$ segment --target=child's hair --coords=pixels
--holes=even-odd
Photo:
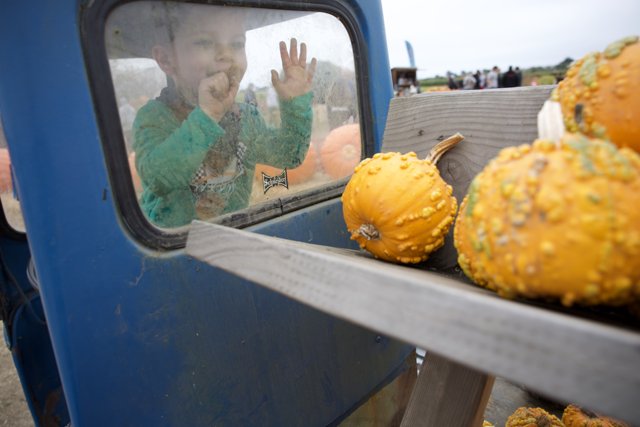
[[[151,8],[152,12],[152,20],[155,33],[159,36],[156,40],[158,42],[173,42],[180,27],[189,16],[194,14],[194,8],[216,14],[225,13],[225,19],[233,19],[233,16],[226,17],[232,14],[243,21],[246,17],[246,13],[245,9],[232,7],[207,5],[203,4],[183,3],[168,1],[170,2],[154,2]]]
[[[246,27],[246,19],[249,11],[245,8],[222,6],[215,6],[207,4],[181,3],[173,1],[137,1],[135,2],[127,3],[115,9],[110,15],[107,21],[106,40],[110,58],[144,57],[151,58],[151,48],[155,45],[167,45],[174,41],[175,36],[187,18],[195,13],[200,16],[204,10],[214,14],[224,13],[226,19],[228,14],[237,14]]]
[[[156,44],[166,44],[174,41],[176,33],[180,24],[187,15],[187,11],[185,11],[184,4],[175,2],[153,2],[151,9],[151,17]],[[195,7],[195,5],[186,5],[189,7]]]

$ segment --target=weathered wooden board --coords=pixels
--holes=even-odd
[[[485,407],[491,393],[494,378],[475,370],[453,362],[431,352],[426,354],[417,383],[414,389],[400,427],[425,426],[471,427],[482,427]]]
[[[194,220],[187,242],[187,254],[325,312],[445,356],[453,361],[496,376],[500,376],[561,401],[569,401],[636,423],[640,422],[640,407],[637,403],[640,387],[640,334],[582,319],[502,299],[489,292],[434,272],[393,265],[368,258],[359,252],[295,242]]]
[[[541,86],[510,89],[500,89],[476,91],[458,91],[426,94],[407,98],[394,98],[390,104],[382,151],[416,152],[423,159],[432,147],[444,138],[459,132],[465,137],[464,141],[446,153],[437,164],[442,178],[454,187],[454,195],[460,204],[472,179],[503,147],[532,143],[537,135],[537,114],[554,86]],[[450,231],[443,247],[431,256],[427,266],[444,269],[456,266],[457,256]]]

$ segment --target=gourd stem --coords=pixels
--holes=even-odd
[[[432,148],[425,159],[430,161],[435,165],[439,160],[444,153],[464,139],[464,136],[459,133],[457,133],[442,141]]]
[[[369,240],[375,240],[380,238],[380,236],[379,232],[376,227],[372,224],[362,224],[356,232],[366,239]]]

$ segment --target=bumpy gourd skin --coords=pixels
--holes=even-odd
[[[505,427],[565,427],[562,421],[555,416],[540,408],[519,407],[513,414],[509,416],[505,424]]]
[[[399,263],[418,263],[426,260],[430,254],[444,244],[444,238],[453,222],[457,208],[457,201],[452,195],[452,188],[443,181],[436,166],[430,160],[421,160],[412,152],[405,154],[389,152],[384,154],[378,153],[371,158],[363,160],[356,168],[342,196],[344,218],[352,239],[357,241],[362,248],[370,252],[376,257],[387,261]]]
[[[600,304],[619,305],[637,301],[640,294],[640,210],[637,204],[637,196],[640,192],[640,156],[632,150],[616,148],[613,144],[576,134],[566,134],[558,144],[539,139],[531,145],[506,148],[477,175],[461,205],[454,231],[454,242],[459,254],[458,261],[462,269],[475,283],[493,290],[506,297],[522,296],[532,298],[558,299],[567,307],[573,304],[592,305]]]
[[[618,146],[628,146],[640,152],[640,80],[640,42],[638,36],[632,36],[617,41],[611,44],[602,52],[591,53],[577,61],[567,71],[566,78],[560,82],[552,95],[552,99],[560,102],[566,130],[570,132],[580,132],[595,138],[608,139]]]
[[[629,427],[627,424],[621,421],[610,418],[597,415],[573,405],[568,405],[565,409],[562,416],[562,420],[566,427]]]

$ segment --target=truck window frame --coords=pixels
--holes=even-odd
[[[185,247],[189,226],[172,229],[162,229],[152,224],[141,210],[131,181],[124,138],[121,129],[114,86],[110,71],[105,41],[105,26],[108,15],[117,7],[128,2],[124,0],[109,0],[101,2],[91,2],[81,6],[79,19],[82,48],[100,137],[116,208],[125,228],[144,245],[157,250],[173,250]],[[296,4],[280,0],[254,1],[229,0],[223,1],[199,1],[203,4],[240,7],[329,13],[339,19],[349,35],[353,52],[358,96],[363,158],[372,155],[374,150],[372,114],[368,92],[368,56],[364,36],[357,23],[356,12],[351,6],[337,0],[321,1],[307,1]],[[238,228],[250,226],[314,204],[340,196],[348,179],[344,179],[321,185],[317,188],[272,200],[221,216],[213,221]]]

